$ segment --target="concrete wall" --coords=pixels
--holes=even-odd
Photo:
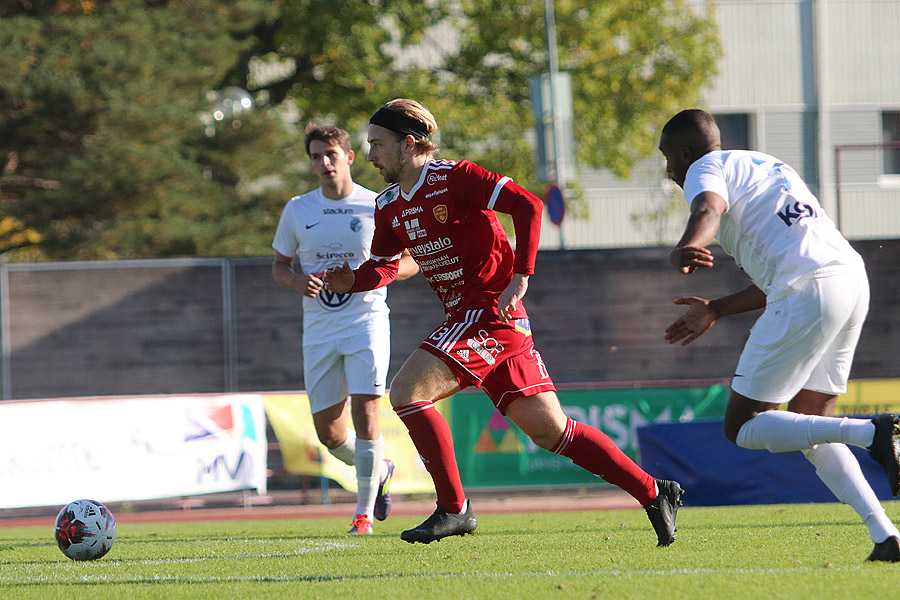
[[[3,391],[6,399],[100,395],[292,390],[303,389],[299,298],[272,281],[269,258],[226,261],[169,261],[35,265],[3,265]],[[682,295],[719,296],[743,288],[749,281],[730,259],[719,252],[715,269],[684,277],[667,265],[668,248],[637,249],[541,251],[526,300],[536,343],[556,383],[650,380],[730,378],[755,313],[724,319],[702,338],[688,347],[670,346],[663,340],[664,330],[682,311],[671,302]],[[900,240],[855,242],[867,261],[872,289],[872,305],[852,373],[853,378],[900,377],[900,260]],[[396,373],[405,358],[443,318],[438,301],[420,275],[389,287],[393,334],[390,376]]]

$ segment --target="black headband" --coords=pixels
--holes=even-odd
[[[416,139],[426,139],[429,134],[424,124],[415,119],[406,116],[398,112],[382,107],[371,118],[369,123],[383,127],[400,134],[404,135],[411,135]]]

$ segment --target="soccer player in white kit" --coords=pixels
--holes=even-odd
[[[319,188],[291,199],[283,210],[272,245],[275,250],[273,276],[276,282],[301,294],[303,314],[303,364],[306,389],[318,438],[336,458],[356,468],[358,487],[358,503],[349,534],[372,534],[372,518],[384,520],[390,512],[391,502],[388,486],[394,468],[392,462],[384,458],[384,442],[377,420],[379,399],[384,395],[390,354],[390,324],[385,288],[355,295],[334,293],[323,289],[322,276],[326,270],[347,261],[357,266],[369,258],[374,227],[375,192],[353,183],[350,170],[354,157],[348,132],[336,127],[312,127],[307,130],[305,144],[312,168],[321,183]],[[410,277],[419,270],[409,255],[401,259],[399,279]],[[348,396],[355,432],[347,427],[345,409]],[[293,263],[296,254],[302,272],[294,272]]]
[[[900,417],[882,414],[872,419],[833,418],[837,397],[846,390],[852,359],[868,308],[869,288],[863,260],[842,236],[797,173],[777,158],[756,151],[720,150],[720,134],[713,117],[700,109],[680,111],[663,128],[659,147],[666,159],[667,175],[681,187],[692,211],[684,233],[669,259],[684,274],[713,266],[713,257],[707,247],[715,238],[753,283],[742,291],[712,301],[697,297],[683,297],[674,302],[689,309],[666,330],[667,341],[687,345],[706,332],[718,318],[765,307],[751,331],[735,373],[724,422],[725,436],[741,447],[779,452],[798,450],[815,466],[817,475],[839,500],[849,505],[863,518],[875,547],[867,560],[900,562],[900,532],[888,518],[846,443],[869,449],[869,455],[885,468],[894,497],[900,496]],[[787,401],[787,411],[774,410]]]

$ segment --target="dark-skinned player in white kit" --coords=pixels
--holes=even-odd
[[[844,238],[796,171],[779,159],[761,152],[721,149],[720,130],[711,115],[699,109],[687,109],[673,116],[662,129],[660,144],[668,175],[682,190],[692,212],[680,241],[670,254],[670,262],[685,275],[714,265],[713,255],[707,247],[715,238],[753,282],[743,290],[715,300],[686,296],[675,301],[689,309],[666,330],[666,340],[687,345],[708,331],[715,321],[726,316],[764,308],[745,345],[735,373],[724,419],[725,436],[738,446],[774,452],[801,451],[830,490],[860,515],[875,545],[867,561],[900,562],[900,532],[889,519],[847,444],[864,448],[884,468],[894,497],[900,496],[900,417],[886,413],[872,419],[834,418],[837,397],[846,390],[852,359],[869,306],[869,286],[863,260]],[[786,402],[788,410],[776,410]]]

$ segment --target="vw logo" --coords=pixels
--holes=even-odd
[[[352,299],[353,294],[347,293],[339,293],[324,289],[322,289],[317,297],[318,302],[324,309],[332,311],[339,310]]]

